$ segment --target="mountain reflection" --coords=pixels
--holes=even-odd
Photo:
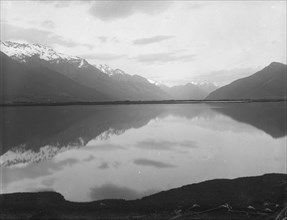
[[[96,138],[107,139],[112,135],[118,135],[131,128],[139,128],[144,126],[151,120],[157,118],[163,118],[169,115],[191,119],[197,117],[201,117],[209,119],[220,113],[228,116],[237,121],[249,124],[269,134],[274,138],[284,137],[287,133],[286,126],[286,117],[284,117],[285,108],[283,103],[254,103],[248,104],[244,103],[230,104],[225,104],[221,103],[208,105],[204,104],[178,105],[128,105],[94,106],[73,106],[51,107],[8,107],[2,108],[1,118],[3,123],[1,128],[1,155],[12,149],[16,149],[20,147],[26,150],[38,151],[41,147],[49,145],[60,148],[66,146],[84,146],[91,140]],[[158,144],[149,142],[148,147]]]
[[[286,112],[286,104],[284,101],[279,103],[241,103],[219,104],[213,104],[213,110],[228,116],[237,121],[251,125],[263,131],[268,134],[274,138],[280,138],[286,136],[287,132],[287,128],[286,127],[287,123]]]
[[[115,134],[119,134],[130,128],[138,128],[143,126],[148,123],[151,119],[156,117],[163,111],[157,106],[146,106],[143,108],[139,106],[73,106],[69,107],[11,107],[3,109],[3,125],[1,128],[2,139],[1,144],[2,154],[13,148],[17,147],[24,146],[25,150],[30,150],[37,151],[40,147],[48,145],[60,147],[71,145],[78,145],[82,146],[92,139],[100,135],[103,138],[107,138],[111,135]]]

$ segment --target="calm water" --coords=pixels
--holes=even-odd
[[[2,108],[1,147],[1,187],[2,193],[51,190],[61,193],[67,200],[78,201],[89,201],[108,198],[115,198],[134,199],[160,191],[206,180],[218,178],[232,178],[257,175],[268,173],[286,173],[286,118],[283,113],[287,111],[284,103],[255,103],[251,104],[198,104],[91,106],[45,107],[12,107]]]

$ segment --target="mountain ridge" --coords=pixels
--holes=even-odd
[[[206,98],[206,100],[219,100],[224,99],[228,100],[249,99],[286,99],[287,97],[286,84],[287,86],[287,65],[277,62],[272,62],[261,70],[247,77],[238,79],[225,86],[222,87],[209,94]]]
[[[0,95],[2,103],[22,101],[33,102],[57,102],[66,101],[97,100],[108,100],[109,98],[101,93],[94,89],[84,87],[62,75],[54,71],[41,66],[37,68],[31,68],[10,58],[4,53],[0,52],[1,64],[1,76],[2,82],[0,86],[2,91]]]
[[[120,69],[114,69],[105,64],[92,65],[86,60],[80,57],[67,55],[57,52],[52,48],[37,44],[18,43],[10,41],[5,42],[1,41],[1,52],[11,59],[25,65],[31,72],[53,72],[54,77],[58,74],[66,78],[60,77],[63,84],[67,80],[66,85],[72,85],[71,80],[85,91],[89,90],[90,94],[81,98],[83,99],[77,99],[78,95],[71,91],[67,94],[75,94],[70,97],[69,101],[86,101],[90,102],[99,101],[148,101],[171,100],[226,100],[259,99],[286,99],[287,95],[285,83],[286,81],[286,65],[278,62],[273,62],[265,68],[250,76],[236,80],[220,88],[214,84],[206,82],[202,83],[190,83],[170,87],[150,79],[145,78],[139,75],[131,75]],[[11,102],[24,102],[28,99],[24,99],[8,100]],[[90,98],[96,96],[90,95],[95,92],[98,93],[98,98]],[[18,95],[28,97],[32,95],[22,93]],[[50,82],[47,78],[52,77],[46,74],[45,79]],[[32,80],[32,75],[37,78],[35,74],[30,75],[30,80]],[[48,90],[44,97],[49,97]],[[57,102],[68,101],[59,99]],[[38,78],[38,82],[45,83]],[[51,85],[44,85],[47,87],[54,87]],[[53,88],[59,91],[62,88]],[[76,89],[77,92],[81,93],[80,89]],[[9,87],[2,85],[3,89]],[[36,102],[41,102],[40,97]],[[46,98],[42,102],[50,100]],[[55,78],[51,81],[58,81]],[[273,74],[268,74],[268,72],[273,72]],[[14,81],[20,81],[15,78]],[[51,97],[57,95],[54,93]],[[75,89],[75,86],[70,87]],[[39,97],[44,95],[39,94]]]
[[[8,54],[11,58],[28,66],[34,68],[44,67],[57,72],[80,84],[85,87],[87,87],[101,91],[108,98],[107,100],[121,101],[128,100],[134,101],[145,100],[156,100],[169,99],[168,95],[158,87],[148,82],[148,80],[137,75],[122,74],[115,74],[111,77],[94,66],[90,64],[83,58],[65,55],[60,53],[56,53],[53,49],[43,46],[42,47],[37,44],[30,45],[26,44],[12,43],[14,42],[5,43],[1,41],[1,51]],[[116,72],[118,73],[121,71],[117,69]]]

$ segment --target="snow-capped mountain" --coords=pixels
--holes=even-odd
[[[26,59],[35,56],[39,57],[41,59],[46,61],[59,63],[62,60],[70,63],[80,68],[85,67],[83,66],[87,65],[87,61],[84,59],[76,56],[72,56],[57,52],[51,48],[49,47],[37,44],[15,43],[17,42],[5,41],[6,42],[1,41],[1,51],[13,59],[18,61],[22,63],[26,63]]]
[[[95,67],[105,73],[109,76],[120,75],[130,75],[126,73],[122,70],[118,69],[113,69],[109,66],[105,64],[99,64],[95,65]]]
[[[208,93],[210,93],[219,88],[216,84],[209,82],[208,82],[204,81],[206,82],[194,83],[197,85],[202,89]]]
[[[147,79],[149,83],[153,84],[157,86],[165,86],[162,82],[158,81],[150,80],[152,79]]]
[[[10,97],[17,97],[17,101],[33,101],[34,97],[24,92],[29,88],[29,92],[37,94],[37,102],[41,102],[41,97],[45,97],[45,100],[56,100],[49,97],[49,89],[47,88],[44,95],[39,91],[32,92],[36,89],[29,84],[37,85],[37,83],[29,83],[33,81],[41,81],[47,87],[55,87],[56,75],[58,74],[63,75],[77,84],[95,90],[92,94],[98,94],[91,101],[99,100],[97,101],[108,100],[157,100],[180,99],[201,99],[217,88],[208,83],[196,84],[192,83],[185,85],[170,88],[160,82],[145,78],[138,75],[130,75],[119,69],[114,69],[105,64],[93,65],[89,64],[86,60],[80,57],[67,55],[60,53],[49,47],[37,44],[18,43],[9,41],[5,42],[1,42],[1,51],[15,61],[19,62],[28,67],[26,72],[29,79],[26,80],[29,86],[23,85],[24,90]],[[60,95],[57,99],[65,101],[69,98],[69,100],[73,100],[75,95],[72,91],[74,89],[64,83],[64,77],[61,84],[65,84],[66,91],[58,92],[54,93]],[[49,78],[54,74],[53,80],[40,80],[45,76],[40,76],[36,74],[30,74],[28,69],[32,69],[38,72],[45,72],[54,71],[44,75]],[[90,100],[90,95],[89,98],[82,97],[83,100]],[[80,91],[86,89],[76,86]],[[52,90],[59,91],[58,86]],[[13,75],[7,70],[7,74]],[[15,85],[18,85],[15,77]],[[38,90],[44,86],[38,87]],[[38,76],[37,80],[34,78]]]

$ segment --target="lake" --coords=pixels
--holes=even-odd
[[[286,111],[286,103],[272,103],[224,103],[202,104],[172,104],[69,106],[33,107],[1,107],[1,119],[2,123],[1,132],[1,156],[0,161],[1,193],[47,191],[58,191],[69,201],[90,201],[111,198],[136,199],[161,191],[207,180],[222,178],[233,178],[260,175],[267,173],[286,173]]]

